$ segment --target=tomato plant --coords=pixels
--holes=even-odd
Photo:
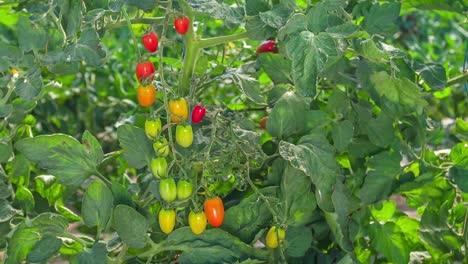
[[[156,97],[156,93],[155,88],[153,84],[151,84],[146,86],[140,85],[137,91],[137,98],[140,105],[144,107],[148,107],[152,105],[155,101]]]
[[[180,99],[170,100],[169,103],[169,107],[170,117],[173,123],[180,123],[183,121],[187,120],[188,114],[188,108],[187,101],[183,98],[178,98]]]
[[[186,34],[190,25],[189,17],[185,16],[182,18],[175,18],[174,21],[174,26],[176,30],[179,34],[184,35]]]
[[[152,53],[156,51],[157,51],[158,47],[159,40],[158,36],[155,32],[151,32],[142,36],[142,42],[147,51]]]
[[[220,197],[216,197],[214,198],[209,198],[205,200],[204,205],[204,211],[208,221],[213,227],[218,227],[222,225],[224,218],[224,206],[223,202]]]
[[[176,214],[175,210],[171,209],[161,209],[158,216],[159,225],[161,230],[166,234],[170,234],[173,230],[175,226]]]
[[[159,193],[162,199],[166,201],[167,202],[171,202],[175,200],[177,196],[177,189],[175,181],[173,178],[162,178],[159,184]]]
[[[167,174],[167,160],[163,157],[159,157],[151,160],[151,170],[154,177],[158,178],[165,177]]]
[[[199,105],[197,105],[193,108],[191,117],[192,123],[196,124],[202,121],[205,115],[206,111],[207,110],[203,107]]]
[[[278,244],[282,244],[285,238],[286,234],[285,230],[281,228],[277,228],[276,226],[272,226],[268,231],[265,239],[266,243],[266,246],[270,248],[276,248],[280,245]]]
[[[193,184],[186,180],[179,180],[177,184],[177,198],[180,200],[185,200],[192,196],[193,189]]]
[[[189,125],[177,125],[176,130],[176,140],[177,144],[185,148],[186,148],[191,146],[193,142],[193,131],[191,126]]]
[[[145,132],[148,137],[149,138],[154,139],[158,136],[161,131],[162,127],[162,123],[160,118],[157,118],[153,120],[146,120],[145,123]]]
[[[137,78],[141,84],[145,84],[154,80],[154,76],[155,70],[154,64],[150,61],[145,61],[147,62],[141,62],[137,63],[136,70],[136,74]]]
[[[207,219],[205,214],[203,211],[197,212],[190,211],[188,221],[191,229],[194,234],[198,235],[204,232],[205,229],[207,225]]]

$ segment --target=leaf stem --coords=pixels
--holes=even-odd
[[[267,197],[264,196],[258,189],[255,185],[250,178],[249,162],[248,164],[248,161],[246,165],[247,169],[247,174],[246,179],[250,186],[252,188],[259,198],[263,200],[267,207],[267,208],[271,213],[273,218],[273,222],[276,223],[278,223],[277,214],[276,212],[270,203]]]
[[[138,62],[141,58],[141,54],[140,52],[137,44],[137,40],[135,35],[133,31],[132,24],[126,9],[126,7],[122,8],[122,10],[124,15],[130,34],[132,38],[134,48],[137,55]]]
[[[247,38],[248,36],[247,32],[242,32],[240,33],[231,35],[216,37],[201,39],[197,41],[197,46],[201,49],[210,47],[230,42]]]
[[[109,187],[111,187],[112,183],[111,181],[110,181],[104,176],[96,169],[94,174]]]
[[[464,73],[463,74],[452,78],[447,81],[447,85],[445,86],[450,86],[461,83],[465,83],[468,82],[468,71]]]

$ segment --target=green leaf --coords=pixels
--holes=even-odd
[[[196,235],[192,233],[189,227],[185,227],[177,229],[170,234],[167,239],[161,243],[161,251],[168,250],[179,250],[183,252],[179,258],[179,263],[184,264],[226,263],[232,263],[236,261],[243,261],[249,259],[256,259],[265,261],[268,257],[268,252],[264,250],[252,247],[244,243],[234,236],[219,228],[208,229],[200,235]]]
[[[271,222],[272,217],[271,213],[268,209],[263,200],[254,193],[246,197],[237,205],[233,206],[226,210],[222,228],[238,238],[245,243],[251,244],[260,230],[261,230]],[[266,187],[268,188],[259,189],[263,196],[268,197],[277,197],[277,187]],[[274,199],[270,199],[270,203],[273,203]]]
[[[85,146],[88,153],[96,164],[100,164],[102,162],[104,155],[102,148],[98,141],[90,132],[86,130],[83,134],[82,139],[83,145]]]
[[[116,206],[120,204],[123,204],[131,207],[135,207],[135,205],[130,194],[122,185],[117,182],[113,182],[111,188],[112,193],[113,195],[114,205]]]
[[[395,136],[394,135],[393,120],[383,113],[375,119],[373,118],[369,120],[368,119],[367,133],[371,142],[376,146],[385,147],[392,144]]]
[[[330,34],[332,36],[336,38],[345,38],[351,35],[356,32],[359,28],[359,27],[351,22],[346,22],[346,23],[339,25],[326,29],[326,32]]]
[[[65,50],[65,57],[70,58],[74,61],[83,61],[93,66],[100,66],[103,62],[103,58],[105,58],[106,54],[102,47],[98,34],[94,28],[88,28],[81,32],[80,38],[76,44],[68,45]]]
[[[229,26],[237,25],[241,23],[244,17],[244,7],[239,7],[235,5],[230,5],[222,1],[210,0],[186,0],[187,4],[189,4],[194,11],[207,14],[212,17],[216,19],[220,19]],[[139,1],[135,0],[133,1]]]
[[[148,165],[153,157],[154,155],[154,151],[152,147],[152,143],[147,137],[144,130],[140,128],[134,126],[128,125],[123,125],[117,128],[117,133],[118,139],[123,150],[123,155],[130,165],[131,166],[140,169]]]
[[[350,110],[350,100],[346,93],[338,89],[334,89],[331,95],[328,97],[327,112],[332,113],[338,114],[339,113],[343,115],[349,112]]]
[[[35,201],[33,195],[30,190],[26,188],[23,186],[18,186],[17,191],[16,189],[15,199],[20,205],[24,212],[30,212],[34,209],[35,203]]]
[[[285,25],[290,15],[294,10],[291,9],[288,5],[282,4],[278,4],[273,7],[273,9],[265,12],[260,12],[259,15],[260,19],[267,25],[273,28],[279,29],[280,28]]]
[[[5,163],[9,160],[13,153],[13,150],[11,142],[0,142],[0,163]]]
[[[55,255],[60,249],[62,245],[62,240],[61,240],[54,236],[46,235],[48,236],[45,236],[36,243],[32,249],[27,255],[26,261],[30,262],[42,262],[47,260]]]
[[[107,263],[107,249],[105,244],[101,243],[95,243],[91,249],[92,250],[88,250],[81,252],[77,255],[78,263],[81,264],[98,264]]]
[[[62,23],[64,26],[65,31],[67,34],[67,38],[70,39],[74,37],[77,32],[80,28],[81,22],[81,16],[82,18],[81,10],[82,4],[76,1],[65,1],[66,4],[62,5],[60,9],[60,17],[62,17]]]
[[[261,12],[264,12],[269,10],[270,8],[269,1],[267,0],[246,0],[245,3],[245,7],[246,15],[249,16],[254,16]]]
[[[314,194],[311,189],[311,182],[309,177],[304,172],[289,165],[288,165],[284,171],[280,188],[280,193],[281,207],[287,217],[287,226],[301,226],[310,223],[314,215],[314,211],[316,207],[316,203]]]
[[[468,193],[468,168],[464,168],[456,166],[450,168],[449,173],[450,177],[454,179],[455,182],[460,189],[461,190],[466,193]]]
[[[420,114],[422,113],[423,107],[427,105],[427,102],[421,98],[420,90],[418,86],[406,78],[402,79],[395,78],[389,75],[385,72],[379,72],[371,75],[370,79],[376,90],[379,95],[387,97],[390,101],[394,103],[403,105],[408,107]]]
[[[337,56],[339,52],[336,41],[330,34],[322,32],[316,35],[308,31],[304,31],[299,34],[293,35],[286,43],[286,54],[292,61],[292,76],[297,89],[302,96],[314,96],[316,93],[316,85],[318,76],[330,56]]]
[[[40,69],[36,68],[32,72],[28,72],[27,75],[23,75],[16,83],[16,87],[15,91],[22,99],[31,101],[32,100],[41,93],[41,92],[43,88],[43,82],[42,77],[40,73]]]
[[[259,16],[255,16],[253,17],[248,18],[247,17],[245,26],[249,38],[255,40],[263,40],[268,39],[276,35],[276,29],[267,25],[261,20]]]
[[[97,180],[89,185],[83,198],[82,209],[82,213],[84,222],[87,226],[92,227],[97,226],[101,230],[105,229],[109,220],[111,216],[113,205],[113,198],[112,193],[105,184]]]
[[[54,204],[57,200],[61,198],[66,188],[58,182],[56,177],[52,175],[40,175],[36,177],[35,178],[36,188],[36,192],[40,194],[43,198],[47,199],[47,200],[49,204],[50,205]]]
[[[32,219],[27,219],[18,224],[12,232],[9,239],[6,253],[5,264],[14,264],[21,263],[22,260],[25,260],[29,252],[35,247],[36,243],[46,236],[51,236],[56,237],[65,235],[68,224],[67,219],[57,214],[49,213],[43,213]]]
[[[369,11],[365,16],[363,23],[363,27],[369,34],[374,35],[372,34],[388,35],[392,34],[398,29],[396,21],[399,17],[401,5],[400,3],[387,3],[382,5],[376,4],[372,5]]]
[[[271,53],[262,53],[258,55],[257,59],[261,66],[275,84],[287,83],[291,83],[292,80],[290,74],[291,65],[291,61],[277,54]]]
[[[370,242],[378,252],[383,254],[388,260],[394,263],[408,263],[409,261],[410,249],[408,243],[405,238],[401,230],[396,224],[392,222],[388,222],[383,225],[377,222],[375,222],[369,225],[369,230]]]
[[[343,120],[333,125],[331,133],[332,135],[334,146],[338,149],[336,150],[343,151],[350,144],[353,137],[354,128],[352,122],[348,120]]]
[[[307,251],[311,246],[313,238],[312,229],[301,226],[299,227],[288,227],[285,240],[286,242],[286,248],[285,252],[288,256],[293,257],[301,257],[305,255]]]
[[[2,223],[8,221],[13,217],[16,215],[21,213],[21,211],[13,208],[8,201],[4,199],[0,199],[0,223]]]
[[[151,10],[156,7],[156,2],[152,0],[124,0],[126,4],[131,5],[129,6],[134,6],[140,9],[145,10]]]
[[[378,204],[378,205],[371,207],[372,214],[375,219],[379,221],[387,222],[388,221],[393,217],[395,213],[397,208],[396,203],[393,201],[383,201],[383,202]]]
[[[89,153],[85,145],[80,144],[76,139],[70,136],[62,134],[51,135],[39,136],[32,138],[26,138],[21,140],[16,143],[15,147],[21,152],[30,160],[39,164],[40,167],[48,170],[52,174],[58,178],[61,183],[68,186],[76,187],[81,185],[83,181],[96,172],[96,163],[93,156]]]
[[[405,8],[414,7],[416,8],[430,10],[445,10],[462,13],[462,12],[467,10],[468,9],[468,5],[465,1],[461,0],[457,1],[447,0],[404,0],[402,1],[404,9]]]
[[[19,185],[28,185],[29,181],[30,173],[30,163],[23,154],[17,154],[11,163],[11,171],[9,172],[10,180],[11,182],[16,184]]]
[[[343,19],[344,8],[346,5],[346,1],[342,0],[332,0],[328,1],[320,1],[317,5],[310,9],[310,10],[307,14],[308,29],[316,34],[324,31],[328,28],[336,26],[341,24],[344,22]]]
[[[431,63],[426,65],[417,63],[414,66],[415,70],[417,74],[421,75],[427,85],[428,84],[432,89],[437,90],[441,90],[445,88],[447,83],[447,78],[445,69],[442,65],[438,64],[433,64]]]
[[[260,88],[258,81],[254,78],[241,74],[233,74],[232,73],[231,78],[233,81],[239,88],[241,92],[245,95],[252,101],[255,103],[260,104],[264,104],[264,98],[263,98],[261,93]]]
[[[17,30],[19,46],[24,52],[28,52],[34,50],[41,50],[45,48],[47,39],[47,35],[44,29],[38,25],[31,22],[28,18],[24,16],[20,16],[17,25]]]
[[[454,165],[466,168],[468,168],[468,149],[466,145],[467,144],[463,142],[454,146],[451,150],[449,155],[450,159],[454,164]]]
[[[145,217],[139,213],[134,209],[128,206],[124,205],[117,205],[114,210],[113,217],[113,222],[112,226],[117,232],[121,239],[131,247],[138,248],[144,248],[148,241],[147,231],[148,227],[148,224]]]

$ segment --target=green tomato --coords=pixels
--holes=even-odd
[[[286,234],[284,229],[280,228],[277,229],[276,226],[272,226],[267,233],[266,238],[266,244],[268,248],[277,248],[279,244],[282,244],[285,238]]]
[[[158,156],[165,157],[169,154],[169,145],[167,139],[164,137],[161,138],[161,139],[157,141],[153,144],[153,148],[155,152]]]
[[[151,169],[152,173],[156,178],[165,177],[167,174],[167,167],[168,165],[166,160],[164,157],[160,157],[151,160]]]
[[[160,118],[156,118],[155,120],[146,120],[145,123],[145,132],[148,138],[153,139],[154,139],[158,136],[162,129],[162,125],[161,120]]]
[[[193,188],[193,184],[186,180],[179,180],[177,184],[177,196],[179,200],[185,200],[189,198],[192,194]]]
[[[193,141],[193,134],[192,127],[189,125],[177,125],[176,130],[176,142],[181,146],[186,148],[192,145]]]
[[[158,216],[159,224],[161,230],[166,234],[168,234],[172,232],[175,226],[176,215],[175,210],[171,209],[161,209]]]
[[[171,202],[175,200],[177,195],[177,189],[175,181],[173,178],[165,178],[160,181],[159,190],[161,198],[168,202]]]

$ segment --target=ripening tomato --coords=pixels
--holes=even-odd
[[[202,211],[198,212],[194,212],[192,210],[189,214],[189,218],[188,219],[189,225],[193,233],[197,235],[202,234],[205,229],[207,225],[207,219],[205,213]]]
[[[180,123],[183,121],[187,120],[188,114],[188,106],[187,101],[183,98],[179,98],[181,99],[171,100],[169,102],[169,111],[172,122],[176,123]]]
[[[161,138],[161,139],[157,141],[153,144],[153,148],[155,152],[158,156],[165,157],[169,154],[169,145],[167,139],[164,137]]]
[[[161,230],[166,234],[170,234],[173,230],[175,226],[176,214],[175,210],[171,209],[161,209],[158,216],[159,224]]]
[[[181,146],[186,148],[192,145],[193,141],[193,134],[192,127],[189,125],[177,125],[176,128],[176,140],[177,144]]]
[[[270,248],[277,248],[279,244],[282,244],[285,238],[285,230],[281,228],[278,228],[277,230],[276,226],[272,226],[267,233],[266,238],[266,246]]]
[[[194,107],[192,111],[192,118],[191,116],[192,123],[196,124],[200,122],[204,118],[206,111],[207,110],[203,107],[199,105],[198,105]]]
[[[168,202],[171,202],[175,200],[177,195],[177,189],[175,181],[173,178],[165,178],[160,181],[159,190],[161,198]]]
[[[164,177],[167,175],[167,167],[168,165],[166,159],[163,157],[157,157],[159,158],[152,159],[151,162],[151,169],[153,176],[157,178]]]
[[[210,198],[205,200],[204,205],[204,211],[206,215],[208,222],[214,227],[218,227],[222,225],[224,217],[224,207],[223,202],[220,197],[216,197],[214,198]]]
[[[269,117],[264,117],[260,120],[260,124],[261,128],[266,129],[266,125],[268,118]]]
[[[176,18],[174,21],[174,26],[177,32],[182,35],[186,34],[188,30],[190,23],[190,22],[187,16],[182,17],[184,18]]]
[[[278,53],[278,51],[276,47],[276,42],[272,40],[268,40],[260,44],[257,49],[256,52],[258,54],[267,52]]]
[[[155,88],[153,84],[150,84],[146,86],[140,85],[137,91],[137,98],[140,105],[144,107],[148,107],[152,105],[154,102],[156,98],[156,93]]]
[[[157,118],[153,120],[146,120],[145,123],[145,132],[148,138],[153,139],[154,139],[158,136],[161,131],[162,127],[162,123],[160,118]]]
[[[186,180],[179,180],[177,184],[177,196],[179,200],[183,200],[187,199],[192,195],[193,189],[193,184]]]
[[[137,63],[136,70],[136,75],[139,82],[143,84],[148,82],[152,82],[154,79],[155,68],[153,63],[150,61],[146,61],[148,62]]]
[[[158,36],[155,32],[151,32],[142,36],[142,42],[144,46],[148,51],[152,53],[158,50],[158,40],[159,42]]]

